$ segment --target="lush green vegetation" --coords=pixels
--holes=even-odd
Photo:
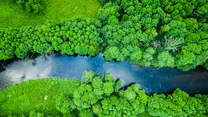
[[[115,60],[120,61],[126,60],[137,63],[142,66],[169,67],[174,67],[186,71],[201,65],[208,69],[208,2],[205,0],[111,0],[100,0],[103,6],[98,12],[95,18],[95,13],[100,6],[99,1],[89,0],[74,0],[72,1],[65,0],[0,0],[0,13],[0,39],[0,60],[7,60],[15,58],[22,59],[31,54],[45,54],[60,53],[70,55],[85,55],[94,56],[102,52],[107,61]],[[130,85],[126,88],[121,88],[121,81],[115,81],[111,75],[105,74],[103,80],[100,76],[96,76],[94,72],[89,72],[84,72],[81,82],[73,80],[55,79],[40,79],[36,81],[29,81],[8,88],[0,92],[0,116],[28,116],[32,117],[51,116],[79,116],[84,117],[99,116],[103,117],[110,116],[114,117],[119,116],[139,116],[182,117],[191,116],[195,117],[208,116],[208,96],[199,94],[192,97],[177,88],[172,94],[166,95],[162,94],[146,95],[138,83]],[[51,21],[45,21],[48,19],[54,19]],[[85,14],[84,16],[76,16]]]
[[[140,0],[139,2],[136,0],[119,0],[114,3],[110,2],[106,4],[103,8],[98,11],[98,18],[102,24],[101,34],[103,37],[104,43],[106,48],[104,52],[104,57],[108,60],[116,59],[117,61],[124,60],[132,61],[137,63],[143,66],[148,66],[152,65],[156,67],[176,67],[182,70],[189,70],[195,68],[196,66],[204,64],[208,58],[208,53],[207,49],[208,45],[208,32],[208,2],[205,0],[198,1],[192,0],[187,1],[181,0]]]
[[[13,2],[17,4],[25,10],[30,13],[38,14],[42,12],[43,10],[44,5],[43,4],[44,1],[38,0],[13,0]]]
[[[197,1],[193,0],[188,1],[178,0],[174,1],[162,0],[143,0],[138,2],[137,0],[131,0],[127,2],[126,0],[119,0],[106,3],[103,8],[99,9],[97,18],[76,17],[68,20],[49,21],[38,27],[30,27],[30,26],[18,28],[8,28],[0,30],[0,60],[4,60],[11,59],[15,57],[22,59],[28,55],[28,53],[38,53],[43,54],[59,52],[59,53],[71,55],[88,55],[93,56],[99,53],[103,53],[106,60],[108,61],[115,60],[120,61],[125,60],[137,63],[142,66],[169,67],[176,67],[179,69],[186,71],[194,68],[199,65],[203,65],[207,69],[208,49],[208,2],[204,0]]]
[[[91,17],[96,17],[97,12],[98,10],[101,6],[98,0],[1,0],[0,3],[0,12],[1,10],[0,17],[0,26],[1,28],[10,27],[16,27],[29,26],[27,25],[34,26],[38,26],[42,24],[47,20],[51,20],[68,19],[78,15],[82,16]]]
[[[0,110],[1,116],[9,116],[36,117],[41,117],[46,116],[50,117],[54,116],[77,117],[97,117],[95,116],[104,117],[122,117],[136,117],[140,116],[145,117],[149,116],[166,117],[192,117],[190,116],[197,117],[208,116],[208,100],[207,95],[202,95],[198,94],[192,97],[187,94],[179,89],[177,89],[171,94],[166,95],[162,94],[147,95],[144,90],[142,90],[139,84],[132,84],[125,88],[121,88],[122,82],[119,80],[115,81],[113,77],[109,74],[105,74],[98,77],[95,72],[91,71],[85,71],[82,76],[82,82],[76,80],[64,79],[42,79],[27,81],[10,87],[0,92],[0,104],[1,108]]]
[[[1,93],[1,98],[3,93],[6,97],[5,99],[1,99],[1,106],[0,113],[1,116],[16,115],[20,115],[25,113],[29,113],[31,111],[37,111],[43,113],[49,113],[53,115],[60,113],[55,109],[56,107],[56,99],[63,94],[65,94],[72,95],[74,90],[80,85],[80,82],[75,80],[71,80],[54,78],[55,79],[45,79],[33,80],[12,86],[8,88]]]

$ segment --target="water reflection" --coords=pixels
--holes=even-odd
[[[124,85],[134,82],[141,84],[142,88],[146,90],[147,93],[157,92],[158,93],[163,93],[171,91],[178,87],[187,92],[191,94],[194,93],[208,93],[208,71],[196,71],[182,72],[176,69],[170,68],[161,68],[159,69],[151,67],[141,67],[135,64],[128,62],[105,62],[103,57],[101,55],[94,57],[80,57],[82,56],[73,57],[64,55],[60,55],[56,55],[48,56],[43,56],[39,57],[34,60],[25,61],[25,60],[17,61],[7,66],[5,70],[0,73],[0,87],[2,88],[24,81],[31,79],[44,78],[52,77],[61,78],[67,78],[80,79],[83,71],[86,70],[93,70],[99,74],[104,73],[110,73],[117,79],[121,79],[124,81]]]

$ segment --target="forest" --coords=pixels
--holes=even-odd
[[[125,87],[121,87],[123,81],[119,80],[114,80],[111,74],[104,74],[98,75],[93,71],[84,71],[82,75],[82,81],[67,79],[59,79],[55,78],[45,79],[32,80],[15,85],[4,90],[0,92],[0,110],[1,116],[18,117],[77,117],[141,117],[184,117],[204,117],[208,116],[208,99],[207,95],[198,94],[190,96],[185,92],[179,89],[175,89],[172,94],[157,94],[147,95],[144,91],[139,84],[130,84]]]
[[[198,66],[202,66],[208,70],[208,0],[100,0],[101,8],[97,11],[97,15],[92,17],[84,16],[75,16],[71,18],[67,18],[52,20],[48,20],[41,24],[15,27],[0,27],[0,62],[16,59],[22,59],[36,55],[46,55],[58,53],[74,56],[78,55],[87,56],[95,56],[102,53],[106,61],[129,61],[145,67],[151,66],[159,68],[164,67],[172,67],[184,71],[188,71],[194,69]],[[208,116],[208,99],[207,95],[198,94],[191,96],[177,88],[172,94],[157,94],[147,95],[139,84],[131,84],[125,87],[121,87],[122,81],[118,80],[115,81],[109,73],[99,77],[94,71],[87,71],[83,73],[82,82],[72,80],[48,79],[24,82],[0,91],[0,115],[14,117],[41,117],[45,116],[49,117],[60,116],[68,117],[72,116],[89,117],[108,117],[134,117],[141,116],[146,117],[150,116],[169,117],[197,117]],[[24,11],[34,17],[42,15],[46,12],[45,6],[46,2],[39,0],[12,0],[11,2],[15,4]]]
[[[0,46],[0,60],[7,60],[15,58],[22,59],[32,53],[46,54],[59,53],[70,55],[85,55],[94,56],[102,52],[107,61],[115,60],[118,61],[127,61],[134,62],[142,66],[167,67],[175,67],[181,70],[186,71],[196,68],[198,66],[208,67],[208,40],[208,2],[204,0],[197,1],[193,0],[188,1],[180,0],[173,1],[165,0],[144,0],[140,1],[132,0],[128,1],[124,0],[118,0],[116,1],[110,1],[105,3],[103,7],[99,9],[96,18],[91,18],[80,16],[64,20],[59,20],[47,21],[42,25],[37,27],[27,26],[16,28],[0,28],[0,35],[1,39]],[[35,6],[28,10],[24,3],[21,5],[29,12],[39,13]],[[37,0],[37,6],[40,4]],[[43,7],[37,7],[39,9]]]

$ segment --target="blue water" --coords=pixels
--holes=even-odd
[[[202,70],[198,71],[194,70],[187,72],[183,72],[178,70],[174,68],[159,68],[161,69],[150,67],[141,67],[133,63],[127,62],[126,61],[120,62],[105,62],[101,54],[95,57],[89,57],[77,56],[77,57],[55,54],[57,55],[45,56],[46,57],[41,56],[33,60],[23,60],[17,61],[9,65],[7,65],[6,70],[0,73],[0,87],[3,88],[10,86],[17,83],[31,79],[56,77],[57,78],[69,78],[76,79],[80,80],[84,70],[92,70],[99,74],[104,73],[111,73],[115,79],[120,79],[124,82],[123,86],[127,85],[134,82],[141,84],[142,88],[148,93],[165,93],[173,91],[175,88],[179,88],[185,91],[190,94],[201,93],[208,93],[208,71]]]

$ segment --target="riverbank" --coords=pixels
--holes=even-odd
[[[56,82],[49,82],[49,89],[44,82],[35,88],[35,84],[20,83],[25,86],[16,85],[8,91],[10,88],[0,92],[0,96],[1,116],[41,116],[45,115],[58,116],[79,116],[83,117],[100,116],[108,117],[109,116],[121,116],[134,117],[146,113],[145,117],[149,115],[165,117],[168,116],[174,117],[193,116],[208,116],[207,95],[194,95],[192,97],[177,88],[172,94],[158,94],[148,95],[144,92],[151,91],[149,87],[141,89],[146,81],[160,89],[152,88],[161,92],[162,87],[170,86],[177,87],[176,84],[185,81],[182,85],[182,88],[189,86],[188,90],[195,91],[195,89],[201,91],[207,91],[206,75],[196,72],[200,76],[190,80],[189,76],[193,76],[190,70],[194,69],[198,66],[202,66],[208,70],[208,2],[204,0],[197,1],[193,0],[186,1],[182,0],[175,1],[161,0],[100,0],[107,3],[97,11],[96,17],[81,16],[77,16],[78,10],[73,2],[75,1],[79,2],[81,13],[86,13],[86,7],[90,2],[82,0],[76,0],[72,1],[66,0],[54,0],[48,9],[49,15],[54,20],[49,20],[43,23],[42,19],[37,23],[40,17],[35,17],[33,21],[29,21],[35,12],[44,7],[39,3],[46,0],[12,0],[17,2],[25,11],[16,10],[16,5],[13,10],[12,4],[8,4],[8,0],[2,0],[0,5],[1,15],[3,28],[0,28],[0,62],[16,59],[20,60],[34,54],[43,55],[50,55],[56,53],[66,54],[71,57],[75,55],[93,57],[102,53],[106,61],[126,61],[123,68],[127,66],[137,72],[132,73],[138,75],[140,79],[141,85],[133,84],[120,89],[121,81],[115,81],[108,73],[101,76],[95,76],[95,72],[90,72],[87,76],[85,80],[71,89],[66,89],[64,95],[62,90],[51,92],[61,85],[65,86],[64,82],[56,85]],[[30,71],[26,73],[27,70],[34,70],[35,67],[28,69],[16,67],[2,76],[3,80],[8,81],[10,77],[19,82],[24,81],[31,76],[41,77],[53,70],[49,65],[41,68],[39,75]],[[132,76],[128,74],[124,74],[127,69],[121,69],[113,62],[108,66],[115,65],[115,69],[108,70],[116,74],[115,78],[121,78],[125,76],[126,80],[131,81]],[[63,69],[64,73],[71,72],[81,75],[81,73],[73,72],[78,64],[82,69],[88,65],[79,61],[73,65],[70,71]],[[176,68],[183,71],[189,71],[190,75],[186,75],[187,72],[183,72],[183,77],[177,77],[178,74],[174,74],[176,70],[170,71],[171,68]],[[142,66],[148,67],[145,72],[141,72],[137,74],[140,69],[135,64]],[[37,99],[34,103],[32,97],[36,97],[35,93],[41,93]],[[169,79],[176,83],[169,84],[164,81]],[[153,70],[157,68],[164,71],[158,73]],[[51,93],[51,99],[50,101],[46,93],[47,92]],[[73,10],[68,9],[70,4],[73,4]],[[75,15],[75,17],[68,19],[68,15]],[[55,100],[52,96],[57,97],[58,94],[62,95]],[[31,62],[29,66],[35,66],[35,62]],[[159,79],[164,82],[164,85],[157,81]],[[66,90],[73,90],[68,95]],[[169,76],[171,71],[175,77]],[[54,105],[44,106],[45,103],[50,104]],[[166,75],[169,78],[160,78]],[[59,8],[64,8],[62,13]],[[21,20],[27,23],[23,24],[22,25]],[[28,65],[27,60],[23,64]],[[26,70],[20,72],[14,70],[22,70]],[[135,65],[129,63],[134,61]],[[62,67],[57,67],[60,71]],[[57,75],[54,71],[52,75]],[[42,104],[44,108],[38,106]],[[168,67],[167,71],[164,67]],[[104,77],[101,81],[100,77]],[[145,79],[149,76],[149,80]],[[50,112],[51,109],[55,112]],[[27,12],[32,14],[25,14]],[[153,65],[155,68],[151,69]],[[44,88],[47,89],[45,93]],[[13,96],[16,94],[20,96]],[[202,89],[198,88],[202,86]]]
[[[171,94],[167,95],[167,97],[163,94],[146,95],[144,90],[141,89],[140,85],[136,84],[131,84],[125,89],[121,88],[121,82],[113,80],[112,76],[108,74],[104,74],[103,82],[100,77],[96,76],[94,72],[90,71],[85,71],[82,77],[82,82],[75,80],[57,78],[50,79],[52,78],[33,80],[27,81],[10,87],[0,92],[0,108],[1,116],[7,116],[11,115],[22,116],[28,116],[32,114],[46,115],[53,116],[67,116],[72,115],[70,116],[92,117],[96,115],[102,116],[106,114],[109,115],[117,114],[121,113],[133,116],[139,116],[143,117],[150,116],[171,116],[200,115],[207,115],[208,110],[207,109],[208,100],[207,95],[202,95],[198,94],[193,97],[191,97],[187,94],[181,90],[177,89]],[[108,104],[106,108],[104,103]],[[176,111],[180,113],[172,113]],[[180,105],[184,103],[186,105]]]
[[[0,73],[0,88],[4,88],[18,83],[32,79],[45,78],[43,77],[52,78],[56,77],[61,78],[70,78],[74,79],[81,80],[82,72],[85,70],[92,70],[99,74],[108,73],[112,74],[114,78],[122,80],[124,82],[123,85],[127,85],[133,82],[141,84],[141,86],[145,91],[145,92],[149,94],[154,93],[168,93],[172,92],[175,88],[179,88],[188,93],[192,95],[199,93],[208,93],[207,87],[208,81],[207,77],[208,77],[208,70],[197,69],[186,72],[179,71],[175,68],[160,68],[160,69],[152,67],[142,67],[136,64],[129,62],[125,61],[119,62],[112,61],[107,63],[101,53],[100,55],[94,57],[84,56],[70,56],[58,54],[52,55],[45,55],[37,57],[38,58],[18,60],[10,64],[6,65],[4,70]]]
[[[137,2],[133,0],[130,2],[123,1],[117,2],[107,2],[97,13],[97,17],[85,17],[81,16],[68,19],[46,21],[42,26],[27,26],[19,28],[6,28],[0,29],[0,35],[1,39],[0,48],[0,60],[6,60],[14,58],[22,59],[31,54],[47,54],[58,53],[70,55],[83,55],[94,56],[103,53],[106,61],[116,60],[117,61],[124,61],[122,60],[133,62],[142,66],[152,66],[160,68],[163,67],[175,67],[183,71],[188,71],[197,67],[198,66],[203,66],[207,69],[208,59],[208,34],[206,9],[208,2],[204,1],[196,2],[192,3],[193,1],[180,2],[178,3],[181,7],[180,11],[187,14],[176,13],[173,11],[169,12],[166,7],[173,3],[173,7],[177,9],[174,2],[159,2],[151,1],[147,4],[145,1]],[[192,6],[190,12],[186,12],[186,4],[190,4]],[[149,7],[152,8],[146,12]],[[157,12],[151,9],[157,9]]]

